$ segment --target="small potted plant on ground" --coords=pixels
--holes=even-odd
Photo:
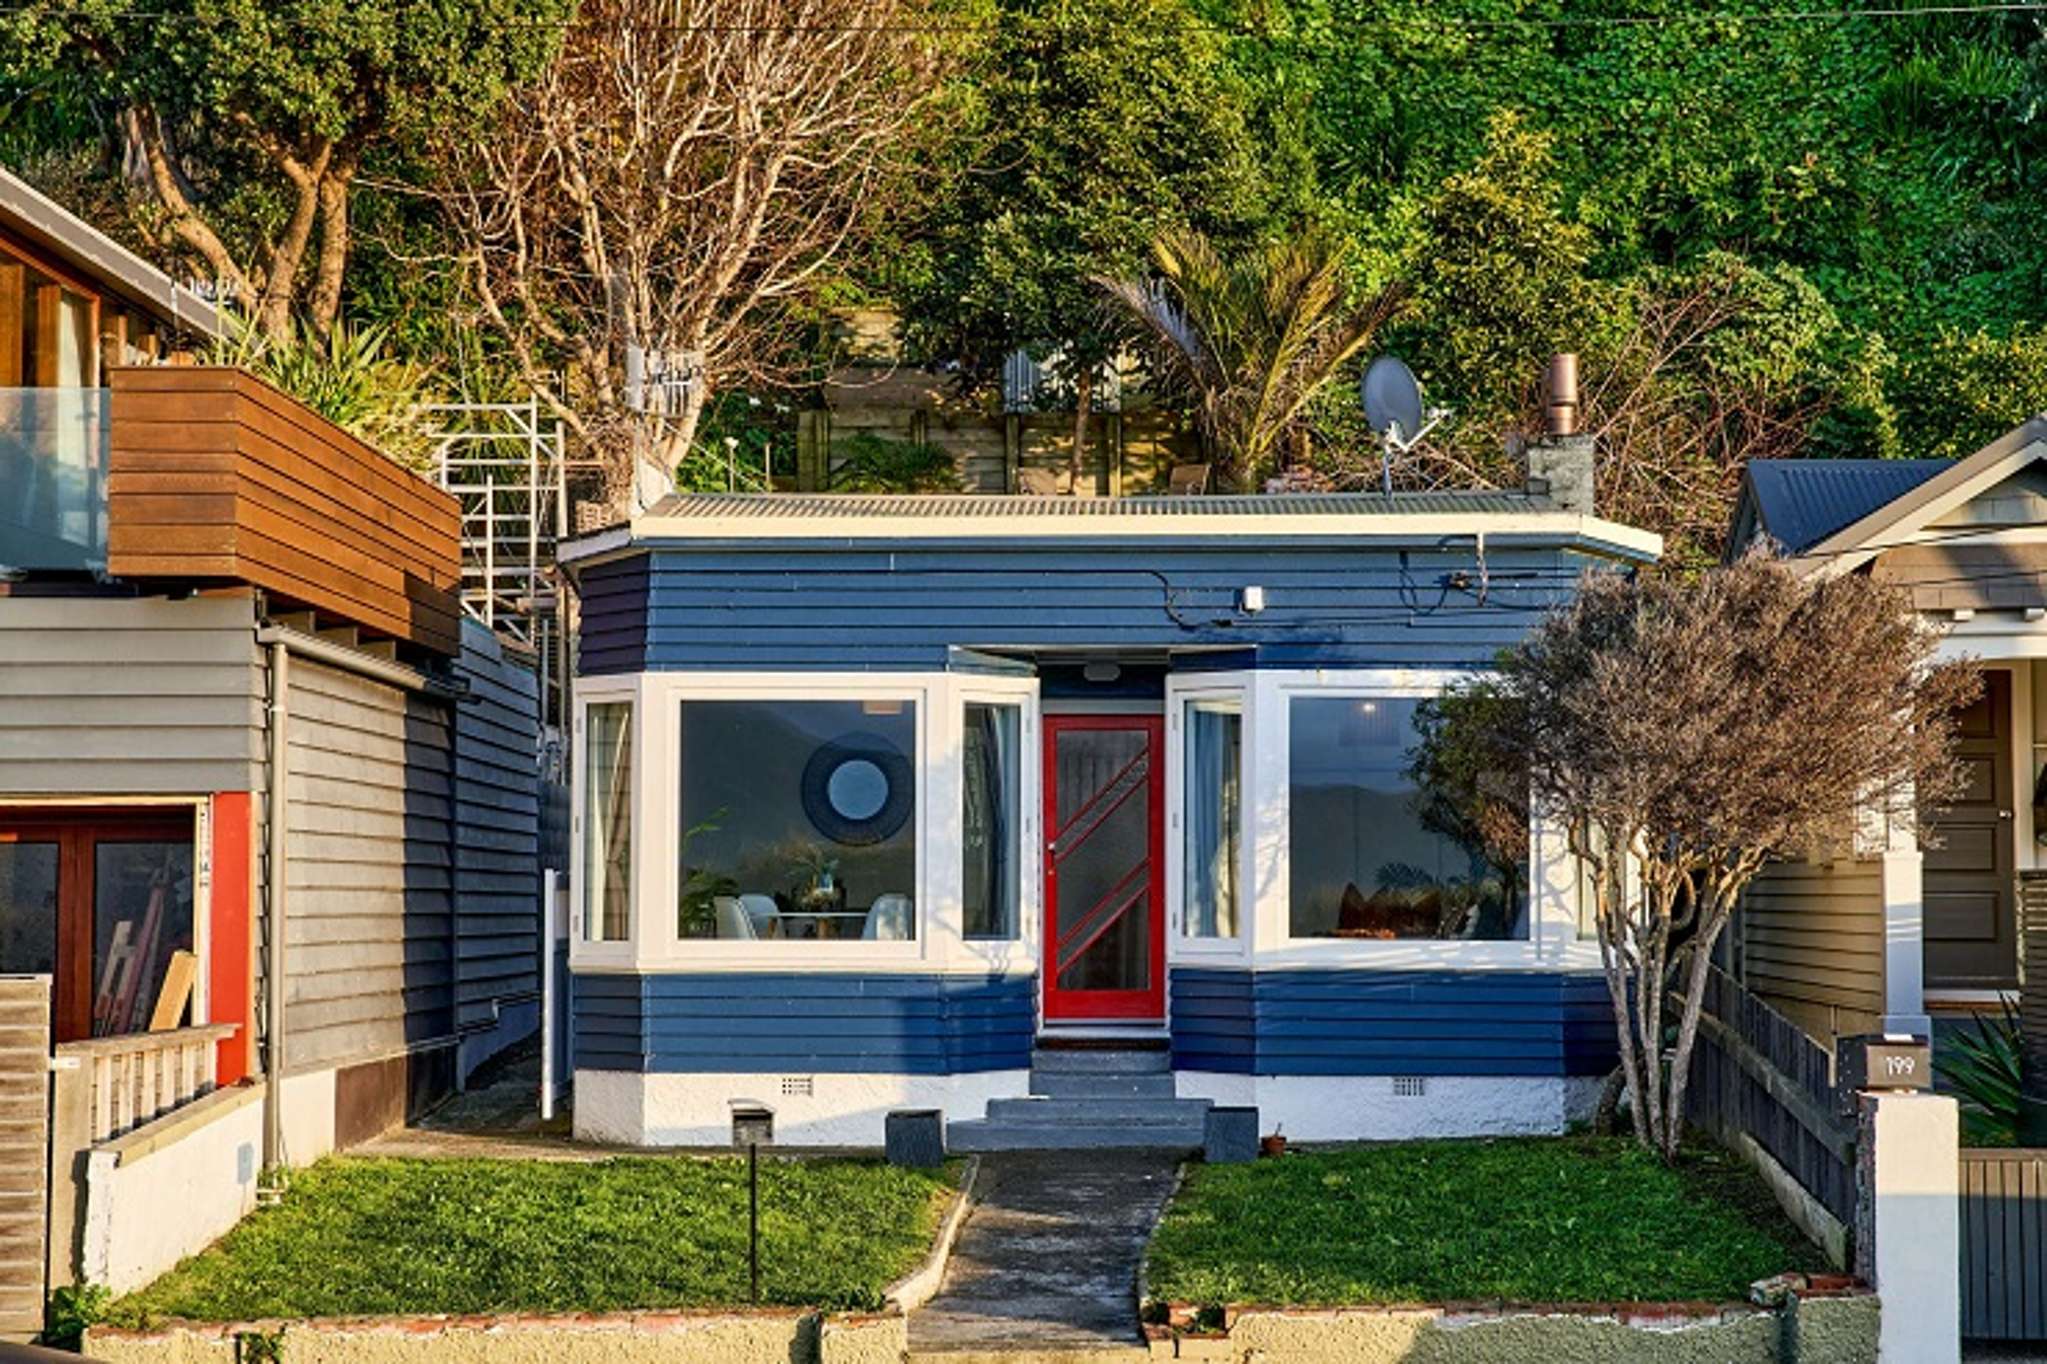
[[[1260,1154],[1268,1158],[1276,1158],[1285,1155],[1287,1148],[1287,1139],[1283,1132],[1283,1125],[1277,1125],[1273,1132],[1262,1137],[1260,1141]]]

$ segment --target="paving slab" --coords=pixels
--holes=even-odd
[[[943,1285],[931,1302],[908,1316],[910,1358],[958,1364],[999,1357],[1095,1363],[1149,1357],[1140,1335],[1135,1296],[1138,1273],[1148,1240],[1172,1188],[1179,1154],[1171,1151],[1095,1151],[1087,1152],[1013,1152],[984,1155],[973,1208],[956,1242]]]

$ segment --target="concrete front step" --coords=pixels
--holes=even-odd
[[[1188,1151],[1201,1147],[1205,1124],[1198,1116],[1191,1121],[1180,1119],[1162,1122],[1114,1122],[1032,1123],[985,1120],[958,1121],[948,1124],[948,1149],[961,1153],[1070,1150],[1133,1150]]]
[[[1093,1074],[1098,1075],[1171,1074],[1170,1054],[1165,1048],[1145,1049],[1070,1049],[1040,1047],[1033,1051],[1032,1070],[1038,1074]]]
[[[1146,1123],[1161,1124],[1190,1123],[1199,1128],[1212,1101],[1201,1099],[1114,1098],[1039,1097],[989,1100],[985,1116],[992,1123],[1077,1123],[1081,1124]]]
[[[1064,1099],[1135,1099],[1172,1100],[1176,1095],[1175,1077],[1169,1072],[1126,1074],[1105,1074],[1032,1071],[1029,1086],[1032,1095]]]

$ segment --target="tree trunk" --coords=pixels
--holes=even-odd
[[[1075,373],[1075,410],[1072,439],[1073,443],[1069,464],[1071,491],[1078,496],[1084,467],[1093,382],[1093,370],[1091,366],[1082,366]]]
[[[354,148],[345,148],[337,154],[326,175],[319,181],[319,202],[321,233],[314,285],[309,304],[310,321],[321,336],[329,334],[339,314],[351,235],[349,212],[352,182],[359,161]]]

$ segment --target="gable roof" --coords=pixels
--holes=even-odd
[[[1792,554],[1800,553],[1921,485],[1955,463],[1944,459],[1891,460],[1877,459],[1772,459],[1752,461],[1747,467],[1742,507],[1738,513],[1734,549],[1765,535]]]

